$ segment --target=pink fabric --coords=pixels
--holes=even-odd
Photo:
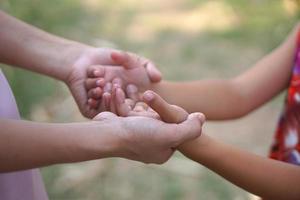
[[[44,186],[40,173],[38,169],[33,169],[31,170],[27,170],[9,173],[0,173],[0,199],[3,200],[47,200],[48,198]],[[0,118],[13,119],[20,119],[20,117],[16,103],[12,92],[9,85],[0,69]]]

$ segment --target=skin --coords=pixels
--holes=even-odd
[[[125,84],[130,82],[146,86],[161,79],[160,74],[152,64],[144,59],[134,54],[108,49],[90,47],[86,45],[51,35],[16,19],[0,11],[0,62],[19,67],[49,76],[65,82],[70,89],[82,113],[87,117],[91,118],[95,116],[94,121],[81,123],[66,123],[62,124],[46,123],[37,123],[28,121],[5,119],[0,119],[0,172],[7,172],[32,168],[60,163],[68,163],[110,157],[120,157],[140,161],[146,163],[162,163],[168,160],[173,153],[176,146],[188,140],[194,139],[200,135],[202,123],[195,114],[181,124],[169,124],[158,120],[141,117],[123,118],[107,112],[96,115],[101,111],[101,107],[96,110],[90,107],[85,83],[88,75],[97,77],[110,74],[103,70],[93,70],[92,75],[88,69],[109,65],[111,68],[116,67],[126,74]],[[144,80],[134,79],[138,73]],[[109,75],[106,82],[114,77]]]
[[[188,157],[206,166],[230,181],[249,191],[266,198],[275,199],[298,199],[299,193],[300,172],[298,167],[284,163],[256,156],[215,141],[204,134],[199,138],[195,140],[201,133],[201,126],[204,119],[202,114],[191,114],[187,116],[187,112],[182,112],[176,106],[158,107],[165,106],[164,102],[154,103],[149,94],[144,94],[143,98],[153,108],[143,111],[144,105],[134,108],[131,114],[151,111],[152,115],[154,111],[158,112],[159,118],[170,122],[174,120],[172,124],[141,116],[122,118],[110,113],[103,113],[96,117],[100,122],[92,122],[85,124],[44,124],[11,120],[1,120],[0,127],[2,131],[0,135],[2,143],[1,159],[8,162],[1,162],[2,171],[15,170],[64,162],[73,162],[110,156],[117,156],[147,162],[162,163],[171,156],[175,148],[179,145],[178,149]],[[212,81],[196,83],[189,83],[182,88],[166,83],[150,86],[164,95],[167,99],[172,99],[189,110],[197,110],[208,107],[205,112],[212,119],[234,118],[248,112],[274,96],[286,86],[290,74],[295,36],[295,32],[281,46],[260,62],[243,76],[230,81]],[[24,33],[30,33],[24,24],[20,27],[13,27],[10,22],[8,26],[2,26],[14,19],[12,19],[1,13],[1,26],[6,28],[1,29],[1,37],[6,39],[0,42],[9,49],[1,50],[2,57],[1,61],[10,64],[22,66],[28,69],[49,75],[73,84],[72,73],[64,73],[69,70],[61,69],[67,62],[61,60],[49,59],[57,57],[56,52],[61,46],[49,38],[40,43],[36,44],[29,34],[21,41],[13,43],[6,31],[24,28]],[[18,46],[25,39],[31,41],[32,47],[26,54],[17,54],[14,60],[8,52],[16,52],[20,49],[24,49],[28,45]],[[201,106],[191,103],[186,104],[183,98],[193,94],[200,95],[205,98],[199,102]],[[49,45],[54,48],[43,54],[36,49]],[[116,87],[115,92],[111,98],[121,98],[121,88]],[[129,101],[118,99],[118,103],[128,108],[132,107]],[[207,101],[221,109],[217,112],[207,105]],[[207,85],[220,96],[210,95]],[[114,108],[117,113],[122,110],[122,106],[115,104]],[[177,91],[185,91],[178,98],[174,98]],[[87,77],[79,73],[79,77],[84,77],[79,82],[83,84]],[[233,108],[241,105],[242,111],[237,111]],[[257,89],[266,89],[258,96]],[[73,57],[76,61],[83,57],[77,55]],[[83,64],[82,66],[92,66],[89,62]],[[231,106],[230,112],[223,107]],[[8,158],[7,151],[15,160]],[[96,77],[105,77],[106,72]],[[41,139],[37,140],[37,134],[41,134]],[[185,120],[182,124],[175,119]],[[190,141],[181,146],[182,141]],[[253,101],[254,97],[259,96],[258,100]],[[102,127],[100,121],[106,122]],[[70,52],[78,52],[71,48]],[[49,67],[46,60],[51,61]],[[41,62],[44,67],[39,68]],[[215,101],[222,99],[222,103]],[[54,152],[51,156],[48,152]],[[23,31],[16,31],[17,34]],[[20,136],[20,132],[25,134]],[[13,166],[13,162],[18,163]],[[154,158],[150,156],[159,156]],[[63,46],[68,47],[65,43]],[[272,86],[268,83],[272,82]],[[169,95],[166,91],[170,91]]]
[[[205,80],[189,82],[175,82],[163,81],[159,83],[151,85],[151,88],[172,104],[180,105],[189,112],[197,111],[201,110],[205,114],[208,119],[217,120],[231,119],[238,118],[247,114],[267,102],[282,91],[287,88],[291,75],[295,53],[297,33],[299,29],[298,24],[284,42],[278,47],[260,60],[246,72],[232,79],[226,80]],[[222,143],[211,138],[207,134],[202,134],[199,138],[179,146],[178,149],[187,157],[205,166],[223,177],[229,181],[250,192],[267,199],[299,199],[300,193],[299,187],[300,179],[300,167],[282,162],[261,157]],[[154,92],[147,92],[140,99],[148,103],[151,109],[148,108],[143,111],[136,112],[130,111],[129,115],[139,115],[149,111],[156,111],[160,119],[170,122],[176,123],[186,119],[187,113],[177,106],[169,105]],[[193,97],[187,101],[186,97]],[[126,115],[126,113],[120,112],[119,114]],[[156,115],[146,114],[149,117]],[[137,85],[138,90],[143,90]],[[152,97],[147,97],[150,93]]]
[[[128,53],[116,50],[103,48],[96,48],[80,43],[55,36],[45,32],[18,20],[0,11],[0,43],[2,48],[0,48],[0,62],[29,70],[61,80],[68,86],[82,114],[89,118],[93,118],[95,115],[104,110],[99,109],[95,110],[88,102],[88,95],[85,84],[87,76],[94,77],[103,76],[106,71],[95,70],[104,66],[118,67],[119,71],[126,74],[127,81],[147,87],[147,84],[160,81],[161,77],[160,73],[152,63],[146,59],[138,56],[132,53]],[[143,79],[135,80],[137,72]],[[104,85],[103,83],[97,84],[93,85],[100,88]],[[92,74],[89,69],[95,69]],[[105,80],[110,82],[110,79]]]
[[[190,111],[203,110],[208,118],[216,120],[238,118],[252,111],[268,101],[287,87],[289,82],[292,69],[296,44],[297,33],[299,29],[298,24],[287,38],[280,46],[260,60],[246,72],[232,79],[226,80],[209,80],[179,83],[164,81],[157,84],[152,84],[151,88],[173,104],[177,104]],[[177,148],[187,157],[203,165],[222,176],[229,181],[250,192],[267,199],[299,199],[300,191],[298,186],[300,182],[300,167],[286,163],[261,157],[222,143],[211,138],[204,133],[199,138],[181,145]],[[188,113],[177,107],[179,106],[170,105],[160,97],[152,91],[147,91],[140,99],[146,102],[152,109],[141,106],[137,109],[125,104],[129,101],[123,100],[123,106],[116,104],[118,114],[131,116],[138,115],[154,116],[168,122],[177,123],[185,119]],[[185,97],[196,97],[190,98],[187,102]],[[121,92],[115,93],[120,96]],[[152,114],[156,110],[156,115]]]
[[[86,59],[86,55],[84,55],[73,65],[74,71],[71,75],[67,81],[67,84],[72,86],[75,85],[79,85],[81,89],[80,97],[87,96],[88,100],[86,104],[86,98],[80,102],[85,102],[84,106],[88,106],[88,111],[95,115],[100,112],[109,110],[106,105],[106,102],[109,102],[111,97],[110,93],[111,91],[111,87],[110,83],[115,76],[119,76],[123,78],[123,82],[127,84],[131,83],[138,84],[143,87],[149,87],[154,82],[159,82],[161,79],[161,74],[152,63],[145,58],[136,55],[132,53],[123,52],[110,50],[108,53],[111,60],[111,63],[106,62],[97,64],[96,60],[92,63],[85,63]],[[74,93],[71,86],[71,91],[76,98],[77,88],[79,87],[75,87]],[[92,100],[94,96],[98,97],[98,101]],[[97,56],[87,59],[90,60],[94,58],[98,58],[99,55],[94,55]],[[87,80],[87,76],[92,77],[91,79]],[[90,91],[86,93],[86,90],[90,90]],[[81,104],[78,104],[80,108]],[[116,71],[118,73],[113,73]]]
[[[194,140],[185,143],[178,146],[178,150],[190,159],[195,161],[205,166],[234,184],[252,193],[267,199],[285,200],[286,199],[299,199],[300,193],[299,187],[300,179],[300,168],[294,165],[266,158],[252,154],[248,152],[220,142],[212,138],[205,134],[202,134],[201,136]],[[156,112],[163,121],[170,123],[179,123],[185,120],[189,117],[188,113],[180,107],[169,104],[157,94],[152,91],[146,91],[142,96],[143,101],[150,107],[142,106],[144,109],[142,110],[140,105],[138,111],[134,108],[126,111],[128,116],[140,115],[143,114],[148,117],[153,116],[152,112]],[[123,95],[119,88],[116,94],[117,98],[122,98],[122,101],[118,100],[116,103],[117,110],[123,110],[122,114],[127,114],[123,112],[125,107],[127,107],[126,102]],[[198,116],[204,120],[203,114]]]
[[[258,61],[245,72],[231,79],[224,79],[206,80],[179,82],[163,81],[151,84],[148,89],[150,89],[156,92],[169,102],[179,106],[190,112],[202,111],[209,120],[221,120],[238,118],[243,116],[258,108],[265,103],[287,88],[293,66],[295,47],[296,49],[296,41],[297,33],[299,29],[299,25],[298,24],[281,45]],[[137,85],[139,91],[141,92],[145,91],[145,88]],[[189,101],[186,101],[186,97],[189,97]]]
[[[176,147],[183,142],[198,137],[201,133],[202,122],[198,119],[197,114],[192,114],[190,118],[179,124],[169,124],[158,120],[140,116],[127,118],[119,117],[112,113],[103,112],[95,117],[94,121],[81,123],[66,123],[62,124],[44,123],[40,123],[18,120],[0,119],[0,129],[2,130],[0,136],[0,158],[1,162],[0,167],[0,172],[7,172],[21,170],[62,163],[69,163],[111,157],[120,157],[147,163],[152,163],[161,164],[167,161],[172,155]]]

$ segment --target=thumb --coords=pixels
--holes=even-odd
[[[159,114],[162,120],[163,121],[169,123],[180,123],[186,120],[188,116],[188,113],[183,109],[177,106],[168,104],[164,99],[154,92],[149,90],[143,94],[143,101],[148,104],[151,108]]]
[[[202,126],[205,120],[205,116],[201,113],[193,113],[188,116],[187,120],[186,120],[180,124],[178,124],[177,130],[175,134],[177,134],[177,145],[195,139],[201,135],[202,130]]]
[[[148,75],[150,80],[152,81],[150,82],[156,83],[161,81],[162,77],[161,73],[157,68],[152,62],[148,62],[146,65],[146,71]]]
[[[122,66],[126,69],[130,69],[134,68],[138,66],[137,64],[137,60],[138,60],[136,55],[127,53],[128,52],[120,51],[113,51],[111,54],[111,58],[115,63],[116,64]]]

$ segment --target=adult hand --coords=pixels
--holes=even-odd
[[[160,74],[156,71],[154,66],[147,61],[133,54],[120,52],[110,49],[96,48],[73,41],[69,40],[47,33],[25,23],[0,11],[0,45],[7,48],[0,48],[0,62],[30,70],[39,73],[64,81],[70,89],[77,103],[82,114],[87,117],[91,118],[99,112],[92,109],[87,105],[88,97],[85,86],[85,81],[87,78],[87,71],[90,66],[108,65],[113,68],[117,65],[126,67],[126,71],[121,66],[119,70],[107,73],[106,77],[113,76],[130,70],[128,82],[138,76],[143,77],[139,80],[150,80],[155,82],[160,80]],[[98,71],[94,75],[105,76]]]
[[[119,52],[116,51],[111,54],[111,59],[117,64],[124,67],[107,66],[95,65],[89,67],[87,75],[89,77],[86,81],[86,89],[88,90],[89,104],[91,108],[98,109],[102,105],[99,110],[103,110],[103,104],[108,103],[109,105],[110,101],[112,88],[112,80],[117,77],[121,80],[124,85],[133,84],[139,87],[135,89],[130,87],[128,88],[135,91],[131,92],[136,92],[135,90],[142,91],[151,88],[151,84],[161,81],[161,73],[157,69],[154,64],[145,58],[136,55],[131,53]],[[111,110],[106,107],[106,110]],[[102,87],[104,83],[105,87]],[[104,97],[104,99],[101,98]]]
[[[91,96],[98,97],[98,101],[100,100],[102,95],[104,86],[107,81],[111,81],[114,77],[119,76],[127,83],[132,81],[139,84],[144,85],[152,84],[150,83],[160,81],[161,77],[154,65],[142,58],[134,54],[119,51],[111,49],[99,48],[88,48],[77,56],[70,69],[64,81],[68,86],[82,114],[86,117],[91,118],[98,114],[100,112],[105,110],[98,105],[101,103],[97,103],[97,109],[95,109],[95,104],[92,100],[88,101]],[[88,93],[86,88],[96,87],[95,92],[93,91]],[[138,79],[135,77],[141,77]],[[104,79],[98,78],[103,77]]]
[[[168,123],[180,123],[184,121],[188,118],[189,114],[182,108],[176,105],[172,105],[167,102],[161,97],[156,93],[150,90],[147,91],[142,94],[139,94],[136,89],[134,93],[130,93],[127,89],[127,99],[124,92],[118,85],[114,85],[112,92],[112,101],[110,107],[114,109],[116,114],[123,117],[132,116],[140,116],[149,117],[161,120]],[[204,122],[205,118],[203,114],[199,113],[201,116],[201,121]],[[136,103],[136,102],[131,99],[140,99],[140,101]],[[131,84],[131,87],[135,88],[136,86]]]
[[[201,129],[202,123],[201,118],[198,113],[190,114],[184,122],[177,124],[169,124],[153,118],[137,116],[133,117],[119,117],[112,113],[108,112],[102,112],[93,119],[105,123],[106,125],[113,124],[114,129],[118,139],[118,144],[113,156],[121,157],[146,163],[152,163],[161,164],[167,161],[171,157],[174,152],[175,147],[186,141],[196,139],[201,133]]]

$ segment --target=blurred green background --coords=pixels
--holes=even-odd
[[[238,74],[251,66],[255,61],[274,48],[283,40],[299,18],[299,1],[287,0],[146,0],[48,0],[1,0],[0,6],[4,11],[40,28],[57,35],[97,46],[107,46],[132,51],[152,59],[159,67],[163,73],[165,79],[176,80],[187,80],[207,78],[227,78]],[[102,199],[106,200],[123,199],[161,199],[165,200],[222,199],[227,200],[257,199],[255,197],[230,184],[208,170],[177,155],[163,166],[145,165],[120,159],[109,159],[78,164],[54,166],[46,168],[42,170],[47,190],[51,199]],[[80,121],[84,120],[80,115],[77,108],[64,85],[48,78],[18,69],[1,65],[10,83],[16,97],[19,108],[23,118],[39,121],[58,122]],[[266,155],[272,139],[272,135],[283,95],[261,110],[241,120],[228,123],[208,123],[207,132],[225,141],[262,155]],[[263,119],[265,124],[260,124]]]

